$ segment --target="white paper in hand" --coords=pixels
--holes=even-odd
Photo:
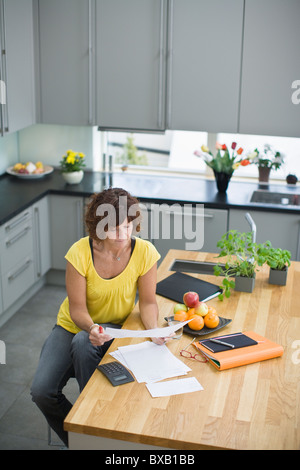
[[[111,328],[107,327],[105,330],[106,334],[110,335],[113,338],[143,337],[152,338],[159,338],[168,337],[176,331],[181,328],[185,325],[192,320],[186,320],[188,321],[181,322],[176,325],[166,327],[150,329],[146,330],[133,330],[121,329]]]

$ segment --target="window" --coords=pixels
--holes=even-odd
[[[139,168],[186,172],[210,174],[210,170],[201,158],[194,155],[195,150],[200,150],[201,145],[207,145],[214,154],[216,141],[222,144],[226,144],[230,149],[232,141],[237,142],[237,146],[244,149],[243,156],[257,148],[262,151],[265,144],[269,144],[284,155],[284,163],[280,169],[271,173],[271,179],[284,180],[289,173],[296,174],[300,181],[300,138],[295,138],[218,133],[220,134],[209,134],[205,132],[179,131],[167,131],[162,134],[115,132],[101,132],[101,143],[102,153],[113,156],[115,167],[119,168],[125,165],[134,165]],[[258,178],[258,170],[256,164],[236,169],[234,176]]]
[[[202,159],[194,155],[194,151],[200,148],[202,144],[207,144],[207,133],[203,132],[167,131],[163,134],[108,132],[106,134],[106,154],[113,156],[114,164],[119,167],[127,164],[131,165],[144,166],[148,168],[152,168],[173,170],[206,172],[206,166]]]

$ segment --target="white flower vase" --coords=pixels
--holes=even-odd
[[[68,172],[62,172],[62,175],[65,181],[69,184],[78,184],[82,181],[84,174],[83,170],[78,170],[80,171]]]

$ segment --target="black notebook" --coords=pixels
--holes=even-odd
[[[183,296],[186,292],[190,291],[197,292],[199,296],[199,300],[204,302],[209,300],[217,296],[222,292],[222,288],[219,286],[188,275],[180,272],[175,272],[167,278],[157,283],[156,293],[160,295],[169,299],[173,300],[178,303],[183,303]]]
[[[242,333],[236,333],[232,334],[206,339],[198,342],[212,352],[215,353],[251,346],[256,345],[257,341],[254,340],[246,335]],[[231,346],[227,346],[224,344],[219,344],[212,342],[213,338],[227,344]]]

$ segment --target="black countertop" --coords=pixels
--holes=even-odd
[[[58,169],[51,174],[36,180],[28,180],[20,179],[14,176],[4,175],[0,177],[0,226],[4,223],[47,194],[56,194],[88,197],[95,192],[99,192],[110,186],[124,188],[143,202],[167,203],[171,204],[178,203],[203,204],[208,208],[226,209],[233,208],[239,209],[271,211],[300,214],[300,206],[278,206],[266,204],[254,204],[249,202],[253,191],[259,189],[267,189],[271,191],[300,193],[298,186],[271,184],[263,186],[258,183],[231,181],[226,194],[217,193],[215,181],[199,177],[194,177],[135,174],[127,172],[121,173],[106,173],[86,171],[82,182],[77,185],[67,185]]]

